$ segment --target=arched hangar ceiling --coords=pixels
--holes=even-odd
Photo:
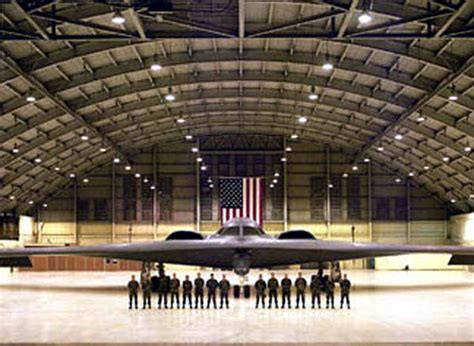
[[[443,200],[455,211],[468,211],[473,209],[474,158],[470,148],[474,146],[473,57],[473,1],[361,1],[263,1],[253,0],[207,1],[158,1],[154,6],[145,1],[114,2],[114,6],[91,1],[77,3],[57,1],[12,2],[0,5],[1,62],[0,67],[0,210],[24,206],[27,200],[42,201],[71,182],[70,173],[79,177],[117,157],[130,163],[134,153],[150,146],[182,141],[185,135],[199,136],[234,133],[254,133],[287,137],[298,133],[299,140],[329,144],[345,151],[352,159],[347,168],[368,158],[403,176],[413,175],[413,181]],[[357,20],[364,11],[371,15],[373,21],[364,25]],[[111,21],[120,15],[125,20],[122,25]],[[176,100],[167,101],[166,96],[171,90]],[[323,69],[325,62],[331,62],[333,69]],[[159,64],[162,68],[151,70],[152,64]],[[299,120],[303,115],[308,120],[304,125]],[[317,99],[308,98],[313,91]]]

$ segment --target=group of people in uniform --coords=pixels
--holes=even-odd
[[[158,295],[158,309],[164,308],[168,310],[168,297],[170,304],[169,308],[173,309],[175,304],[177,309],[185,309],[186,303],[190,309],[204,308],[204,293],[207,289],[207,308],[213,307],[217,310],[217,292],[219,292],[220,303],[219,308],[229,308],[229,293],[231,286],[224,273],[220,281],[216,280],[211,272],[210,277],[206,282],[199,272],[193,282],[187,274],[181,283],[174,272],[171,278],[161,271],[155,284]],[[291,308],[291,295],[293,283],[286,273],[280,283],[273,272],[270,277],[266,282],[261,273],[254,286],[256,294],[256,308],[272,308],[272,302],[275,308],[279,308],[278,299],[278,291],[281,285],[281,297],[282,301],[281,308]],[[322,275],[322,271],[310,278],[309,289],[311,296],[311,306],[314,310],[316,304],[321,309],[321,295],[326,294],[326,309],[334,308],[334,298],[336,281],[328,275]],[[300,271],[294,283],[296,291],[296,308],[305,308],[305,300],[308,283]],[[151,309],[152,281],[149,275],[145,275],[141,281],[143,300],[143,309]],[[133,274],[128,284],[129,298],[129,309],[138,308],[138,295],[140,284]],[[339,281],[341,295],[340,306],[341,310],[345,302],[348,309],[350,309],[350,301],[349,296],[352,284],[345,274]],[[268,291],[268,305],[264,305]],[[182,287],[181,302],[179,292]],[[191,299],[194,292],[194,305]]]

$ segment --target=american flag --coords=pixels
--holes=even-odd
[[[220,203],[221,225],[235,217],[245,217],[255,220],[262,228],[263,224],[263,202],[264,182],[262,177],[244,177],[242,178],[220,178],[219,183],[219,195]]]

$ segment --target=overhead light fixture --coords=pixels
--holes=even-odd
[[[307,117],[303,116],[301,116],[298,118],[298,122],[301,124],[303,124],[307,123],[308,120]]]
[[[26,97],[26,101],[32,103],[30,102],[34,102],[36,101],[36,97],[33,95],[29,95],[27,96]]]
[[[183,118],[178,118],[177,120],[177,124],[178,123],[182,124],[186,122],[187,121]]]
[[[12,150],[13,155],[14,154],[18,154],[19,153],[19,149],[15,146],[17,145],[15,145]]]
[[[15,196],[14,195],[10,195],[9,198],[11,200],[15,200]]]
[[[53,169],[56,171],[60,171],[60,167],[57,166]]]
[[[285,150],[288,152],[291,152],[292,150],[292,149],[289,145],[288,148],[287,146]]]
[[[278,182],[278,180],[277,179],[273,179],[272,182],[273,184],[277,184]]]
[[[125,19],[121,13],[120,11],[116,11],[113,16],[112,19],[112,23],[119,25],[123,24],[125,23]]]
[[[368,158],[364,158],[363,162],[364,161],[366,163],[370,162],[370,159]]]
[[[28,203],[31,205],[35,204],[34,203],[33,199],[32,201],[31,199]]]
[[[281,157],[281,161],[283,162],[287,162],[287,158],[285,157]]]
[[[456,199],[453,198],[449,201],[454,204],[455,202],[456,204]]]
[[[34,162],[38,164],[42,162],[42,159],[38,157],[34,159]]]
[[[402,140],[403,139],[403,135],[399,134],[397,134],[393,137],[397,140]]]
[[[75,174],[74,173],[70,173],[69,176],[71,178],[75,178]]]
[[[153,185],[151,185],[150,188],[150,190],[155,190],[155,186]]]
[[[426,117],[422,116],[418,116],[416,119],[417,122],[424,122],[426,119]]]
[[[193,153],[196,153],[200,150],[196,147],[192,147],[191,150]]]
[[[211,188],[214,188],[214,184],[210,184],[209,187],[209,188],[213,189]]]
[[[129,171],[133,168],[129,165],[127,165],[123,168],[127,171]]]
[[[203,171],[206,171],[207,170],[207,166],[203,165],[199,168]]]
[[[322,65],[323,70],[324,70],[328,71],[333,69],[334,67],[332,63],[328,61],[326,62]]]
[[[172,87],[170,85],[168,88],[168,92],[166,96],[165,97],[166,100],[170,102],[174,101],[175,99],[175,97],[172,91]]]
[[[464,146],[464,151],[468,153],[470,153],[472,149],[470,146],[466,146],[465,148]]]
[[[274,175],[274,177],[278,177],[281,175],[277,172],[275,172]]]
[[[186,136],[185,134],[185,139],[188,140],[192,140],[193,138],[193,136],[189,134],[187,134]]]
[[[328,186],[329,189],[332,189],[334,187],[332,183],[329,183]]]
[[[137,177],[137,179],[141,177],[141,174],[140,173],[135,173],[134,175],[136,179]]]
[[[314,101],[318,99],[318,95],[316,93],[315,87],[313,84],[311,87],[311,91],[309,95],[308,94],[308,99],[312,101]]]
[[[474,193],[470,193],[469,198],[470,199],[474,199]]]
[[[414,172],[410,172],[409,171],[408,176],[412,177],[416,174]]]
[[[358,20],[360,24],[367,24],[372,21],[372,16],[368,13],[370,12],[364,11],[363,13],[359,15]]]
[[[380,147],[377,147],[377,150],[380,152],[384,151],[384,148],[382,146],[378,146]]]
[[[426,165],[422,168],[427,171],[428,170],[430,169],[429,165]]]
[[[201,157],[197,157],[196,160],[198,162],[202,162],[203,160],[203,158]]]
[[[207,181],[208,183],[212,183],[212,178],[209,177]]]
[[[349,176],[348,173],[343,173],[342,176],[343,178],[347,178]]]
[[[114,158],[113,161],[113,163],[117,163],[116,164],[120,163],[120,158]]]
[[[298,139],[298,135],[296,134],[291,134],[290,138],[293,139]]]
[[[397,183],[401,183],[402,180],[400,178],[396,178],[395,181]]]
[[[42,207],[43,206],[45,208],[49,207],[48,206],[48,204],[47,203],[43,203]]]
[[[353,171],[357,171],[359,169],[358,166],[354,165],[352,168]]]
[[[84,133],[85,134],[81,135],[81,140],[86,141],[90,140],[89,139],[89,136],[88,135]]]
[[[449,94],[448,98],[450,101],[454,101],[458,100],[458,96],[456,94],[455,89],[453,84],[449,89],[450,94]]]
[[[273,189],[274,188],[274,184],[272,183],[268,186]]]
[[[455,95],[451,95],[447,98],[451,101],[455,101],[458,100],[458,97]]]
[[[154,63],[150,66],[151,70],[156,71],[158,71],[162,69],[162,66],[158,63]]]
[[[445,156],[441,159],[445,162],[449,162],[450,160],[450,158],[446,156]]]
[[[107,149],[102,147],[103,148],[98,149],[101,150],[99,151],[103,153],[107,151]]]
[[[148,180],[150,179],[146,178],[142,181],[146,184],[150,181]]]
[[[90,180],[88,178],[84,178],[82,181],[85,183],[89,183]]]

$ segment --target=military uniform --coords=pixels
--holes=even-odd
[[[285,301],[287,301],[288,307],[289,308],[291,308],[291,288],[292,284],[291,279],[287,278],[283,278],[281,282],[282,290],[282,307],[283,309],[285,305]]]
[[[341,295],[341,303],[340,307],[342,310],[344,301],[345,299],[346,301],[348,309],[350,309],[350,304],[349,295],[351,286],[351,282],[347,279],[344,279],[340,281]]]
[[[146,309],[146,306],[151,309],[151,298],[152,288],[151,281],[149,278],[145,278],[142,284],[143,304],[143,309]]]
[[[160,310],[163,301],[164,303],[164,308],[166,309],[168,308],[167,303],[168,294],[170,290],[170,280],[169,276],[164,275],[159,277],[158,294],[158,307]]]
[[[171,308],[173,308],[174,302],[176,300],[177,307],[179,310],[179,294],[180,280],[177,278],[172,278],[170,282],[171,302]]]
[[[227,308],[229,308],[229,298],[228,298],[230,287],[230,283],[227,279],[223,279],[219,282],[220,296],[220,308],[222,309],[225,301],[226,307]]]
[[[277,293],[279,285],[278,280],[275,278],[270,278],[268,281],[269,301],[268,308],[271,308],[272,299],[273,300],[276,308],[278,308],[278,304]]]
[[[139,285],[138,281],[134,280],[130,280],[127,285],[129,293],[129,309],[132,309],[133,301],[135,302],[135,308],[138,309],[138,293]]]
[[[193,286],[192,282],[190,280],[186,279],[187,280],[184,280],[182,285],[183,289],[182,303],[182,307],[183,309],[185,308],[186,300],[188,300],[189,304],[189,306],[192,310],[192,301],[191,294]]]
[[[306,280],[302,277],[298,277],[295,282],[296,292],[296,308],[299,308],[300,299],[302,303],[302,307],[305,308],[305,290],[307,286],[307,284]]]
[[[315,301],[317,298],[318,308],[321,308],[321,301],[320,296],[322,288],[321,278],[318,276],[313,276],[311,282],[310,287],[312,298],[312,308],[315,308]]]
[[[195,308],[198,308],[198,304],[200,300],[201,309],[202,308],[204,308],[203,298],[204,290],[204,281],[202,278],[198,277],[199,278],[196,278],[194,282],[195,304]]]
[[[262,307],[265,308],[265,292],[267,287],[266,282],[262,279],[258,279],[255,284],[256,294],[256,306],[254,307],[258,308],[258,306],[261,299]]]
[[[208,296],[207,307],[209,310],[211,301],[213,302],[214,308],[218,309],[217,308],[216,299],[216,290],[219,284],[218,283],[216,279],[212,278],[211,278],[207,281],[206,286],[208,290]]]
[[[333,280],[332,279],[328,279],[326,282],[325,290],[326,292],[326,308],[328,309],[330,305],[334,310],[334,293],[335,285]]]

